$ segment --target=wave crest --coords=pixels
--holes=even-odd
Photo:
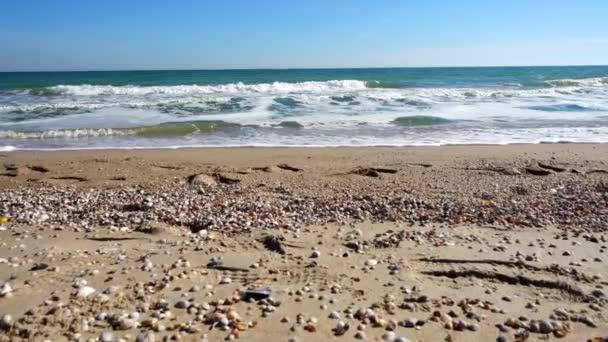
[[[9,130],[7,131],[0,131],[0,139],[18,140],[33,139],[56,139],[58,138],[67,139],[90,138],[97,137],[124,136],[133,134],[134,131],[127,129],[113,129],[109,128],[95,129],[88,129],[85,128],[81,129],[69,129],[51,130],[31,132],[21,132]]]
[[[218,85],[184,85],[162,86],[134,86],[130,85],[124,86],[82,84],[83,85],[58,85],[42,89],[38,88],[29,90],[30,95],[61,95],[84,96],[111,95],[157,95],[161,94],[174,95],[186,95],[232,93],[300,93],[362,90],[367,88],[366,82],[355,80],[333,80],[329,81],[310,81],[294,83],[279,82],[254,84],[234,83]]]
[[[589,87],[608,86],[608,77],[592,77],[594,78],[572,79],[564,79],[550,80],[543,82],[547,85],[553,87]]]

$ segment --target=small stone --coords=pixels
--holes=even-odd
[[[365,263],[366,266],[372,267],[377,265],[378,264],[378,260],[374,259],[368,259]]]
[[[10,329],[12,325],[12,316],[8,314],[4,314],[0,319],[0,330],[10,330]]]
[[[111,333],[113,332],[102,332],[99,336],[97,340],[99,341],[97,342],[114,342],[114,335]]]
[[[314,250],[311,255],[310,257],[313,258],[319,258],[321,256],[321,252],[317,250]]]
[[[7,281],[6,284],[5,282],[0,290],[0,297],[4,297],[10,295],[13,290],[9,283]]]
[[[220,284],[230,284],[232,283],[232,279],[229,277],[223,277],[220,282]]]
[[[81,298],[86,298],[90,295],[94,293],[96,291],[94,288],[87,286],[83,286],[81,287],[80,287],[76,295],[76,297]]]
[[[383,341],[388,342],[392,342],[396,339],[396,335],[395,333],[391,331],[386,331],[388,332],[383,333],[382,337],[381,337]]]
[[[137,326],[137,322],[133,319],[128,318],[124,318],[119,321],[118,328],[120,330],[127,330],[133,328],[134,328]]]
[[[181,298],[175,305],[176,308],[181,309],[185,309],[189,307],[190,305],[189,301],[187,299],[183,298]]]
[[[362,331],[357,331],[355,335],[354,336],[355,339],[363,340],[367,340],[367,338],[366,334]]]
[[[338,312],[334,311],[332,311],[328,316],[328,318],[333,319],[340,319],[340,314]]]
[[[546,320],[541,320],[539,323],[539,332],[542,334],[547,334],[552,333],[554,329],[553,326],[550,321]]]
[[[155,336],[153,333],[149,332],[147,333],[143,333],[138,335],[135,340],[137,342],[154,342],[155,340]]]
[[[403,326],[407,328],[414,328],[416,326],[417,320],[412,318],[408,318],[403,321]]]
[[[500,335],[496,338],[496,342],[507,342],[507,341],[506,337],[505,337],[501,335]]]

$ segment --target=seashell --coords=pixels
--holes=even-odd
[[[333,331],[336,336],[340,336],[346,333],[349,329],[349,324],[342,321],[339,321],[336,325],[336,326],[333,330]]]
[[[181,298],[175,305],[175,308],[181,309],[185,309],[189,307],[190,306],[190,302],[185,298]]]
[[[312,333],[315,332],[316,332],[317,329],[315,324],[311,322],[309,322],[304,326],[304,330],[305,330]]]
[[[13,289],[12,288],[8,282],[5,282],[0,290],[0,297],[4,297],[7,296],[12,293]]]
[[[377,265],[378,264],[378,260],[371,258],[373,259],[368,259],[365,263],[366,266],[372,267]]]
[[[155,340],[155,336],[153,333],[149,332],[148,333],[144,333],[140,334],[136,337],[135,342],[154,342]]]
[[[548,334],[553,332],[554,330],[553,326],[550,321],[546,320],[541,320],[539,323],[539,332],[542,334]]]
[[[396,335],[395,333],[391,331],[388,331],[384,333],[383,334],[381,337],[383,341],[388,342],[392,342],[396,339]]]
[[[8,314],[4,314],[0,319],[0,330],[10,330],[10,329],[12,325],[12,316]]]
[[[96,291],[94,288],[87,286],[84,286],[80,287],[76,294],[76,297],[81,298],[85,298],[87,297]]]
[[[363,331],[357,331],[357,332],[354,336],[355,339],[366,340],[367,340],[367,336],[366,335]]]
[[[520,322],[517,320],[512,318],[508,318],[505,322],[504,325],[505,325],[514,329],[518,329],[520,326]]]
[[[97,339],[98,342],[114,342],[114,335],[110,332],[102,332]]]
[[[234,310],[229,310],[226,315],[226,317],[230,320],[240,321],[241,319],[240,315]]]
[[[242,322],[237,322],[239,323],[234,324],[234,329],[238,330],[239,331],[243,331],[247,330],[248,326],[247,324]]]
[[[417,320],[412,318],[406,318],[402,323],[403,326],[407,328],[414,328],[416,326],[417,322]]]

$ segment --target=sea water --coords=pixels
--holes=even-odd
[[[545,142],[608,142],[608,66],[577,66],[571,67],[416,68],[324,69],[161,71],[40,72],[0,73],[0,150],[35,149],[135,148],[215,146],[395,146],[418,145],[536,143]]]

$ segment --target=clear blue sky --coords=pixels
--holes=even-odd
[[[608,0],[428,0],[424,1],[384,0],[96,0],[2,0],[0,4],[0,71],[21,70],[189,69],[330,67],[433,66],[608,64]]]

